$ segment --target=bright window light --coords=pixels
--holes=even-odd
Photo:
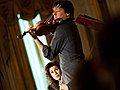
[[[38,53],[35,42],[34,41],[32,37],[28,34],[25,34],[27,35],[23,37],[23,39],[25,46],[29,61],[32,72],[35,82],[37,89],[38,90],[48,90],[48,84],[47,79],[45,75],[45,72],[44,67],[49,61],[48,59],[44,58],[44,57],[41,51],[38,49],[39,51],[39,53]],[[27,20],[23,20],[21,19],[19,13],[17,16],[19,20],[18,22],[19,22],[20,29],[21,35],[26,29],[26,32],[29,27],[30,26],[28,21]],[[38,21],[42,20],[40,18],[40,14],[38,14],[32,21],[33,25],[35,25]],[[40,36],[39,38],[43,43],[47,45],[47,41],[45,36],[43,35],[44,36]],[[42,55],[37,55],[40,54]],[[42,57],[39,57],[40,56]]]

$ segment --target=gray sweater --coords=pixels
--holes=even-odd
[[[62,72],[62,77],[63,83],[67,84],[71,82],[73,73],[75,68],[78,64],[80,61],[84,59],[84,55],[83,53],[82,46],[79,34],[77,27],[74,22],[74,21],[70,20],[72,19],[68,19],[64,21],[63,21],[56,27],[53,38],[51,42],[51,43],[50,47],[49,47],[45,45],[44,44],[43,50],[44,56],[50,60],[52,60],[59,54],[60,61],[60,65]]]

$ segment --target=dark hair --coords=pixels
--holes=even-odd
[[[54,62],[50,62],[45,66],[45,70],[46,76],[50,81],[50,83],[53,89],[54,87],[55,90],[59,90],[59,82],[57,80],[53,79],[53,78],[50,73],[49,70],[52,66],[57,66],[60,70],[60,66],[58,62],[56,61],[52,61]]]
[[[66,13],[70,13],[70,17],[73,21],[74,19],[74,9],[73,5],[70,1],[66,0],[62,0],[64,1],[58,1],[53,4],[53,7],[58,5],[59,4],[62,6],[59,8],[63,8],[64,9]]]

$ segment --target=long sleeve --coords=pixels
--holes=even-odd
[[[51,60],[54,59],[59,53],[60,65],[62,72],[62,79],[64,84],[68,84],[70,81],[71,83],[72,77],[74,70],[78,64],[78,63],[84,59],[84,55],[83,53],[81,41],[77,27],[73,21],[69,19],[70,20],[67,20],[62,23],[58,26],[57,27],[54,33],[54,36],[51,42],[50,47],[46,46],[43,47],[43,53],[45,57]]]
[[[45,45],[44,44],[43,50],[44,56],[50,60],[54,59],[59,53],[61,53],[65,46],[67,42],[67,38],[65,32],[63,32],[63,27],[61,28],[62,27],[57,27],[55,33],[54,31],[54,35],[50,45],[50,47],[49,47]]]

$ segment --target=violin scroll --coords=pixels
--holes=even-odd
[[[21,35],[19,35],[18,34],[17,39],[22,39],[24,35],[25,37],[26,33],[29,33],[29,31],[23,31],[25,32]]]

